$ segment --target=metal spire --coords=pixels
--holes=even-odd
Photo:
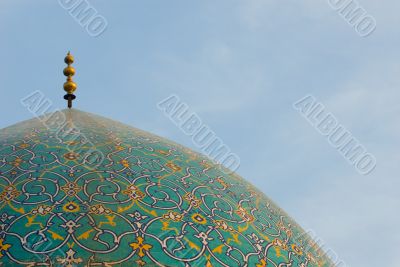
[[[72,101],[77,97],[72,93],[74,93],[77,88],[77,87],[76,83],[72,80],[72,76],[75,74],[75,70],[71,65],[74,61],[74,57],[68,51],[68,53],[64,60],[65,62],[68,66],[64,68],[63,72],[65,76],[67,76],[66,82],[65,82],[63,86],[64,90],[68,93],[64,95],[64,99],[68,101],[68,108],[72,108]]]

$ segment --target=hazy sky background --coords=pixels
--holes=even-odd
[[[1,128],[32,117],[19,100],[35,90],[41,90],[54,104],[54,109],[65,107],[62,70],[65,65],[62,60],[69,49],[75,55],[77,74],[74,79],[78,84],[76,108],[108,117],[165,137],[195,149],[189,137],[185,135],[158,110],[156,104],[174,92],[241,158],[240,174],[259,188],[275,201],[306,229],[311,229],[349,266],[360,267],[371,266],[400,267],[400,211],[399,181],[400,91],[400,34],[400,2],[392,0],[358,0],[362,7],[377,20],[377,29],[370,36],[362,38],[326,1],[297,0],[145,1],[120,1],[88,0],[108,22],[107,30],[98,37],[91,37],[56,0],[0,0],[0,26]],[[292,106],[293,102],[311,93],[377,158],[377,167],[369,176],[360,175]]]

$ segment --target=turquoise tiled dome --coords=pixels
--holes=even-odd
[[[68,110],[43,118],[29,120],[1,130],[0,139],[0,260],[3,266],[226,266],[286,266],[329,266],[329,261],[300,227],[264,195],[236,174],[227,174],[210,160],[188,149],[156,136],[98,116],[75,110]]]

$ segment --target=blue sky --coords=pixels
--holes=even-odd
[[[2,94],[0,128],[33,117],[19,100],[35,90],[41,90],[54,104],[54,108],[64,108],[62,84],[65,79],[62,73],[64,56],[69,49],[75,57],[77,73],[74,79],[78,84],[76,108],[105,116],[154,133],[196,149],[190,138],[184,134],[157,108],[157,103],[174,92],[241,158],[240,174],[259,188],[275,201],[306,229],[312,229],[329,249],[333,250],[349,266],[374,266],[399,267],[400,231],[399,163],[400,62],[399,44],[400,2],[392,0],[358,0],[359,4],[376,20],[376,30],[367,37],[362,37],[329,5],[329,1],[260,0],[182,1],[119,1],[89,0],[90,4],[108,21],[108,27],[99,37],[93,37],[56,1],[2,0],[0,4],[0,71]],[[317,98],[377,159],[377,168],[367,176],[360,174],[291,105],[309,93]]]

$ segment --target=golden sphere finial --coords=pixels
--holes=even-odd
[[[69,65],[73,63],[74,61],[74,57],[69,53],[71,52],[68,52],[66,58],[65,56],[64,62]]]
[[[64,99],[68,100],[68,107],[71,108],[72,106],[72,101],[77,97],[72,93],[74,93],[77,88],[77,87],[76,83],[72,80],[72,76],[75,74],[75,70],[71,65],[74,61],[74,57],[68,52],[66,57],[65,57],[64,61],[68,66],[64,68],[63,73],[67,77],[67,81],[66,81],[63,86],[64,90],[68,93],[64,96]]]

